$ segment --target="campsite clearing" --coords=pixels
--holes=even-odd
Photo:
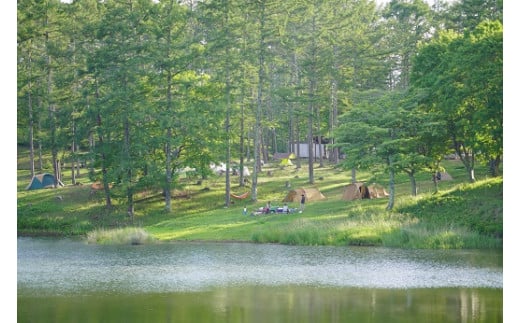
[[[18,170],[18,191],[17,226],[19,235],[53,235],[84,236],[92,230],[103,228],[107,230],[131,226],[141,227],[159,241],[182,240],[239,241],[313,245],[375,245],[410,248],[500,248],[502,244],[502,178],[486,178],[486,168],[478,168],[476,175],[483,179],[473,184],[467,184],[464,169],[455,161],[448,161],[445,166],[454,180],[439,182],[439,193],[433,195],[433,184],[430,173],[418,174],[419,197],[409,196],[409,182],[407,176],[402,175],[396,176],[396,206],[392,212],[385,211],[388,198],[346,200],[342,198],[345,187],[350,182],[350,173],[330,167],[315,168],[316,178],[322,178],[312,185],[308,184],[304,170],[291,166],[282,170],[277,163],[270,167],[266,166],[259,177],[258,200],[252,202],[250,198],[233,200],[231,206],[225,208],[224,201],[225,183],[224,178],[216,175],[198,183],[193,179],[185,179],[181,182],[183,190],[190,192],[190,198],[173,198],[171,214],[164,211],[164,201],[159,191],[150,190],[136,193],[135,216],[133,220],[126,215],[125,199],[114,199],[112,209],[107,209],[104,204],[104,193],[90,194],[90,183],[85,172],[78,177],[79,185],[69,185],[56,189],[25,191],[30,178],[28,170]],[[287,202],[289,208],[298,209],[301,187],[309,199],[315,191],[319,200],[308,199],[303,213],[295,213],[290,215],[250,217],[242,215],[245,207],[249,212],[263,206],[270,200],[274,206],[280,206],[288,195],[299,196]],[[365,183],[371,183],[375,180],[367,173],[359,172],[357,178]],[[232,176],[232,191],[242,194],[247,191],[247,187],[239,187]],[[113,185],[114,194],[124,193],[118,186]],[[297,188],[293,194],[286,182]],[[70,183],[70,179],[65,176],[64,183]],[[274,176],[265,175],[269,169]]]

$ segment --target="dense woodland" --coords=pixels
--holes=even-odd
[[[308,183],[314,183],[314,167],[322,166],[325,161],[352,172],[354,182],[356,169],[371,169],[376,174],[385,174],[390,188],[389,210],[393,207],[393,177],[400,171],[409,175],[413,195],[416,172],[442,170],[441,160],[451,154],[461,159],[467,171],[468,181],[475,181],[474,163],[488,164],[491,176],[499,176],[503,149],[503,101],[502,90],[503,0],[481,0],[437,1],[431,6],[422,0],[393,0],[382,6],[371,0],[288,1],[232,0],[104,0],[74,0],[67,3],[56,0],[17,0],[17,142],[30,148],[31,175],[50,167],[58,181],[65,170],[72,172],[72,183],[84,164],[91,180],[100,182],[104,187],[106,206],[110,207],[115,193],[125,197],[129,215],[133,215],[134,195],[141,190],[152,187],[164,191],[166,211],[171,209],[171,191],[177,184],[180,170],[191,167],[203,178],[210,173],[209,163],[226,163],[226,200],[229,204],[231,165],[235,163],[240,171],[246,163],[252,163],[251,198],[255,202],[258,173],[262,171],[262,163],[271,161],[275,153],[300,153],[290,143],[307,143],[310,148],[306,157],[296,159],[297,167],[308,167]],[[327,151],[312,148],[314,143],[327,143]],[[43,154],[52,155],[52,165],[44,165]]]

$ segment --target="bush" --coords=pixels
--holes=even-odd
[[[128,228],[113,229],[111,230],[100,229],[92,231],[87,234],[87,243],[92,244],[126,244],[137,245],[155,242],[156,240],[144,230],[141,228],[128,227]]]

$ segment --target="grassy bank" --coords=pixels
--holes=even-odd
[[[285,185],[289,182],[292,188],[308,187],[306,168],[298,170],[293,166],[281,169],[277,166],[266,167],[259,177],[258,202],[252,203],[249,199],[236,201],[230,208],[224,208],[224,197],[225,187],[224,176],[214,176],[200,183],[197,179],[183,178],[182,186],[174,191],[175,197],[172,204],[172,212],[166,213],[160,192],[151,190],[140,192],[136,197],[135,218],[127,217],[124,197],[113,199],[114,207],[108,211],[104,205],[103,194],[99,192],[92,193],[85,169],[79,176],[80,185],[68,185],[62,188],[26,191],[25,187],[30,181],[29,173],[20,161],[18,173],[17,225],[18,235],[92,236],[92,232],[97,232],[100,239],[109,240],[110,232],[120,234],[119,229],[138,226],[151,236],[146,239],[162,241],[182,240],[235,241],[308,245],[370,245],[407,248],[501,248],[503,223],[502,178],[486,178],[485,169],[477,169],[478,183],[467,184],[466,174],[459,161],[446,161],[444,166],[453,177],[453,181],[440,181],[440,192],[433,195],[433,184],[428,173],[418,175],[419,196],[411,198],[409,180],[404,176],[397,176],[396,205],[392,213],[385,210],[387,199],[345,201],[341,199],[343,188],[350,180],[350,173],[327,167],[315,169],[316,187],[326,196],[326,200],[307,203],[303,214],[248,216],[242,214],[243,206],[247,207],[249,213],[271,201],[273,205],[280,205],[288,190]],[[238,186],[236,177],[232,177],[232,192],[238,194],[249,190]],[[369,174],[358,173],[358,181],[369,180]],[[64,171],[64,183],[70,183],[68,171]],[[298,207],[298,203],[290,203],[288,207]],[[380,183],[385,185],[385,179],[381,178]]]

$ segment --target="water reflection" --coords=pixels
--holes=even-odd
[[[195,292],[151,293],[111,295],[104,294],[84,296],[73,296],[27,297],[19,298],[18,315],[18,322],[191,322],[328,322],[383,322],[387,323],[400,322],[502,322],[502,290],[465,288],[402,289],[335,288],[292,286],[249,286],[218,288],[213,290]]]
[[[294,246],[217,243],[177,243],[148,246],[103,246],[87,245],[78,241],[25,239],[18,239],[18,289],[30,288],[53,294],[96,291],[117,292],[160,292],[201,290],[218,286],[255,285],[298,285],[373,288],[487,287],[492,288],[502,288],[502,255],[495,252],[466,251],[403,250],[379,248],[315,247],[298,247]]]
[[[81,241],[20,238],[18,244],[18,322],[379,322],[502,322],[502,254],[498,252],[466,251],[399,250],[380,248],[310,247],[232,243],[172,243],[147,246],[107,246],[87,245]]]

